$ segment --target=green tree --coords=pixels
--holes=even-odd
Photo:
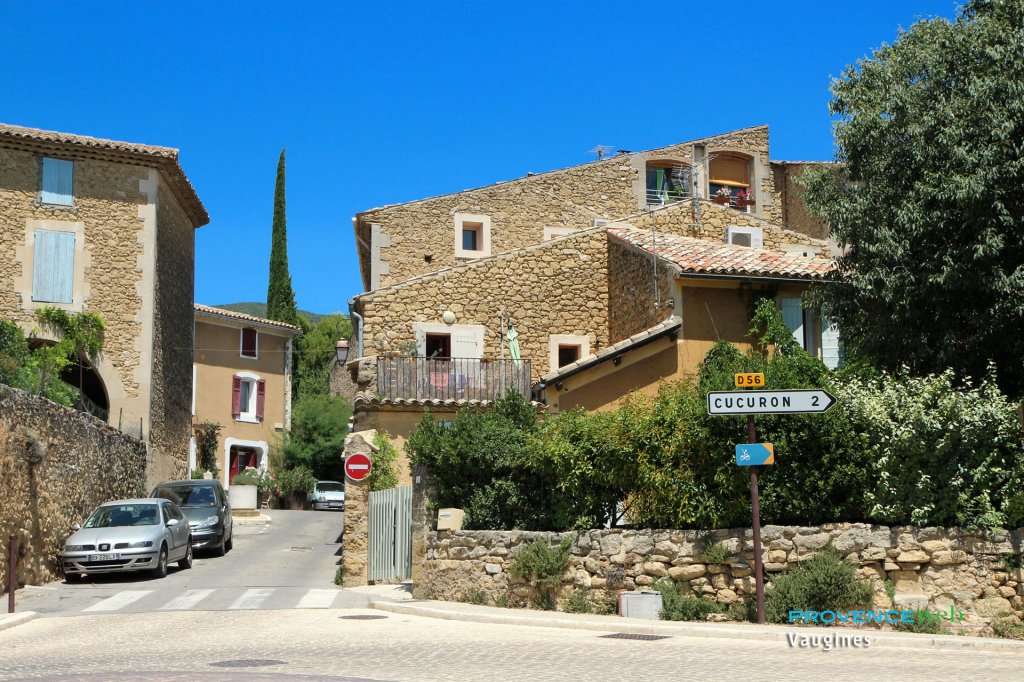
[[[38,349],[40,356],[42,368],[40,391],[45,392],[47,370],[52,362],[56,370],[54,376],[69,363],[67,359],[72,358],[78,364],[78,400],[80,406],[84,406],[84,397],[82,393],[84,382],[84,367],[87,362],[94,364],[103,347],[105,323],[100,315],[85,311],[75,314],[70,314],[63,309],[47,306],[37,311],[36,316],[41,324],[60,336],[60,341],[56,346]]]
[[[348,422],[351,415],[351,406],[342,398],[323,395],[309,397],[297,402],[293,413],[291,428],[282,446],[283,466],[290,470],[305,466],[319,479],[342,480],[344,440],[348,432]]]
[[[18,325],[12,322],[0,319],[0,383],[11,385],[15,384],[22,367],[25,363],[29,352],[27,343],[23,333]]]
[[[1012,396],[1024,395],[1024,335],[1011,331],[1024,329],[1024,122],[1024,3],[1020,0],[976,0],[963,7],[954,23],[941,18],[917,22],[891,45],[884,45],[848,69],[832,85],[831,112],[836,115],[835,138],[839,167],[807,175],[807,204],[828,221],[833,238],[850,248],[839,260],[839,283],[822,288],[817,295],[839,326],[847,348],[893,371],[904,364],[917,374],[938,373],[949,367],[975,379],[985,376],[990,361],[998,365],[1000,386]]]
[[[287,251],[285,180],[285,154],[286,150],[282,150],[279,158],[275,188],[272,230],[272,242],[267,300],[267,318],[293,325],[300,325],[288,266]]]
[[[352,326],[349,318],[341,314],[333,314],[324,317],[317,323],[311,326],[300,336],[296,338],[297,356],[297,364],[294,376],[295,394],[299,400],[313,396],[325,396],[329,394],[330,369],[333,361],[337,341],[349,338],[352,332]]]
[[[368,477],[368,481],[371,491],[377,491],[389,489],[398,485],[397,457],[397,451],[386,432],[376,432],[373,443],[378,449],[371,455],[371,472]]]

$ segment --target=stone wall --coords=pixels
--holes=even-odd
[[[357,482],[345,476],[345,498],[344,527],[342,539],[342,562],[343,588],[367,585],[369,496],[370,488],[368,481]],[[376,449],[372,442],[377,432],[371,430],[350,433],[346,438],[343,459],[358,452],[370,456]]]
[[[105,501],[143,496],[146,490],[146,444],[118,431],[91,416],[0,384],[0,538],[3,542],[4,558],[0,563],[0,585],[6,585],[6,546],[10,533],[17,533],[27,553],[19,565],[18,584],[42,584],[62,577],[60,554],[73,524],[81,522],[96,506]],[[32,465],[25,456],[29,442],[39,443],[32,449],[42,460]]]
[[[789,162],[773,166],[776,190],[781,196],[782,213],[780,222],[789,229],[818,239],[827,240],[829,232],[828,227],[823,220],[810,212],[804,201],[804,190],[797,180],[809,169],[824,166],[838,167],[834,164],[821,162],[812,162],[802,163]]]
[[[633,215],[646,206],[645,168],[648,161],[691,163],[694,143],[705,144],[709,153],[736,151],[756,158],[762,184],[754,190],[765,217],[781,217],[769,165],[768,127],[759,126],[643,152],[619,154],[602,160],[437,197],[369,210],[357,216],[356,231],[367,245],[372,243],[371,225],[380,225],[380,260],[385,266],[380,282],[381,288],[461,262],[455,256],[455,213],[486,215],[491,219],[491,253],[499,253],[543,241],[544,227],[590,228],[595,219],[616,220]],[[370,257],[363,248],[360,257],[365,282],[369,285]]]
[[[150,486],[165,480],[185,479],[188,472],[188,456],[191,431],[192,377],[192,344],[194,317],[194,231],[192,223],[168,188],[161,182],[158,193],[156,262],[154,296],[153,357],[150,414]]]
[[[609,340],[614,343],[651,328],[672,315],[675,272],[659,262],[656,275],[652,255],[615,240],[610,240],[608,251]],[[655,280],[658,288],[658,297],[655,296]]]
[[[512,320],[519,335],[523,359],[531,361],[534,381],[548,371],[549,334],[589,335],[591,352],[596,352],[615,340],[609,337],[609,306],[607,253],[609,238],[603,230],[591,230],[584,233],[533,246],[455,269],[418,278],[397,286],[368,293],[357,298],[357,306],[364,320],[364,356],[398,350],[400,343],[415,340],[412,322],[441,323],[444,310],[455,312],[457,325],[483,325],[488,328],[482,353],[495,357],[499,355],[498,322],[501,313]]]
[[[609,529],[560,534],[512,531],[431,531],[427,536],[426,558],[413,592],[416,598],[458,600],[471,591],[482,590],[491,600],[529,597],[530,587],[508,575],[510,558],[533,539],[544,539],[555,545],[565,536],[573,539],[572,554],[559,599],[567,599],[577,585],[599,590],[633,589],[646,586],[663,577],[674,579],[696,595],[703,595],[728,604],[754,595],[753,546],[750,530],[686,531]],[[954,605],[982,623],[1005,614],[1024,620],[1024,586],[1020,570],[1007,571],[1000,555],[1021,553],[1024,529],[987,533],[954,529],[890,527],[843,523],[811,527],[766,526],[761,529],[766,574],[788,570],[831,543],[844,558],[857,566],[859,574],[876,585],[876,605],[889,606],[883,587],[886,578],[896,585],[896,602],[911,608],[947,608]],[[710,563],[702,556],[707,542],[720,544],[728,555],[724,563]]]

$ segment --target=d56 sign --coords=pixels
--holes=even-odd
[[[764,373],[738,373],[734,375],[735,377],[735,386],[740,388],[757,387],[763,387],[765,383]]]

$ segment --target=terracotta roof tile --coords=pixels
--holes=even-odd
[[[267,326],[271,326],[296,332],[300,331],[299,327],[281,322],[258,317],[239,312],[203,305],[197,303],[193,305],[196,312],[223,317],[251,322]]]
[[[658,234],[656,245],[652,242],[651,232],[630,227],[608,227],[608,233],[615,238],[651,253],[656,253],[659,258],[679,267],[682,274],[783,278],[805,280],[826,280],[835,267],[834,262],[804,257],[773,250],[759,249],[666,234]]]

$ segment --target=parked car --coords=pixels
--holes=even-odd
[[[344,511],[345,505],[345,499],[344,484],[336,481],[328,481],[318,481],[314,487],[310,496],[311,504],[313,510],[335,510]]]
[[[217,556],[222,556],[233,547],[233,521],[230,503],[227,495],[219,481],[208,479],[195,479],[165,482],[156,486],[150,495],[171,500],[178,506],[187,518],[192,534],[192,544],[195,549],[212,549]]]
[[[164,499],[132,499],[108,502],[96,508],[82,525],[76,524],[72,535],[66,540],[62,556],[65,575],[69,581],[90,574],[148,570],[156,579],[166,576],[169,562],[177,561],[181,569],[191,568],[193,557],[189,524],[179,508],[171,501]]]

